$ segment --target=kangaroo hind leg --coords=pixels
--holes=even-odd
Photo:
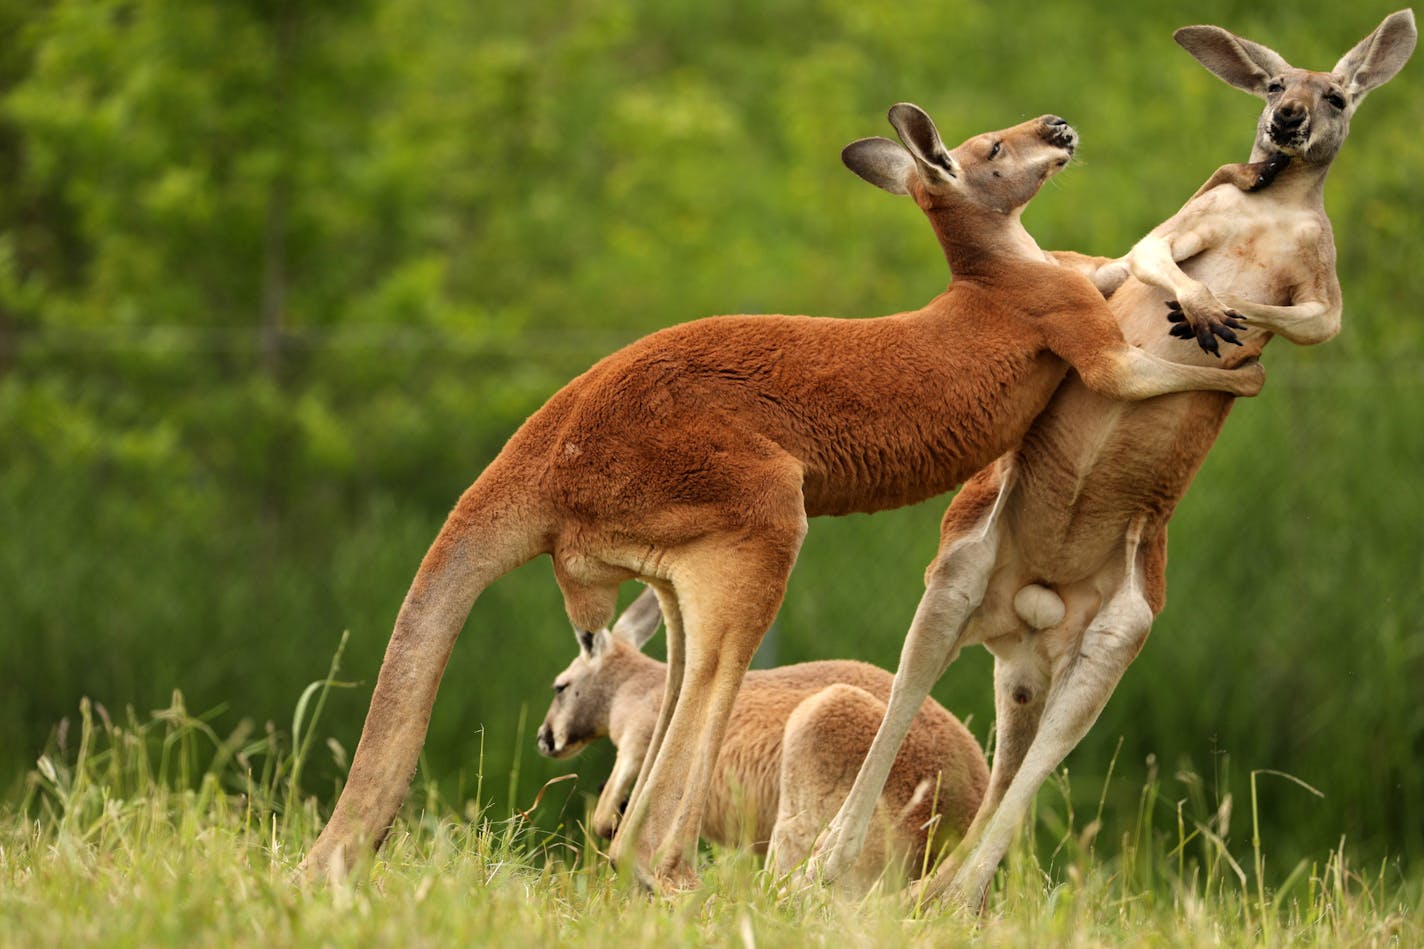
[[[663,710],[666,723],[655,753],[650,754],[611,852],[616,862],[632,858],[635,872],[662,889],[684,889],[696,884],[694,859],[702,812],[733,703],[750,660],[781,603],[787,579],[806,526],[799,506],[793,522],[778,530],[770,528],[702,542],[668,557],[682,627],[681,682],[675,693],[669,684],[672,708]]]
[[[1139,652],[1151,628],[1154,612],[1147,596],[1151,547],[1142,545],[1142,518],[1130,527],[1125,542],[1125,569],[1105,603],[1086,627],[1076,649],[1056,664],[1036,734],[972,854],[950,881],[945,874],[936,874],[922,895],[934,897],[947,888],[957,900],[973,908],[981,907],[994,872],[1009,848],[1042,783],[1092,727],[1126,669]]]

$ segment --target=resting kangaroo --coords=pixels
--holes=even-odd
[[[978,907],[1039,786],[1092,726],[1165,602],[1166,523],[1214,441],[1233,403],[1230,395],[1190,393],[1130,405],[1103,399],[1070,376],[1015,450],[969,481],[944,515],[940,550],[927,572],[927,588],[908,633],[885,721],[851,794],[831,825],[809,871],[833,878],[852,862],[886,771],[916,707],[964,644],[984,643],[994,654],[997,730],[990,791],[967,837],[924,887],[930,896],[949,890],[959,900]],[[1327,73],[1293,69],[1277,53],[1216,27],[1198,26],[1177,30],[1176,40],[1218,77],[1267,100],[1250,155],[1269,184],[1253,193],[1217,181],[1242,182],[1239,169],[1226,168],[1177,213],[1136,245],[1127,259],[1131,275],[1109,298],[1129,340],[1158,355],[1201,363],[1211,358],[1178,338],[1199,340],[1202,350],[1216,351],[1215,335],[1239,345],[1224,358],[1227,366],[1256,356],[1275,334],[1302,345],[1323,342],[1339,331],[1341,307],[1332,233],[1323,205],[1323,182],[1361,98],[1400,70],[1416,43],[1413,15],[1395,12]],[[1121,262],[1102,262],[1104,271],[1128,272]]]
[[[447,657],[477,595],[495,579],[540,554],[549,554],[575,630],[597,630],[612,620],[620,583],[638,577],[656,589],[667,624],[669,676],[659,720],[612,855],[664,889],[693,885],[698,824],[723,731],[743,673],[778,608],[810,516],[868,512],[909,504],[946,491],[1016,444],[1072,365],[1096,392],[1134,399],[1198,387],[1254,395],[1264,379],[1259,366],[1230,370],[1177,365],[1127,346],[1113,315],[1089,279],[1051,263],[1019,222],[1022,207],[1071,156],[1077,133],[1052,115],[970,139],[950,152],[923,111],[903,103],[889,113],[906,147],[878,138],[852,144],[853,165],[885,188],[912,195],[933,222],[956,279],[922,310],[871,319],[750,316],[713,317],[658,331],[607,357],[559,391],[527,420],[460,499],[423,560],[395,622],[348,778],[331,818],[303,863],[308,873],[341,873],[358,851],[382,841],[409,786]]]
[[[734,704],[703,815],[701,836],[726,845],[751,844],[759,854],[770,850],[769,867],[789,869],[800,864],[849,789],[882,718],[892,679],[888,672],[859,661],[822,661],[748,672]],[[618,751],[611,775],[600,794],[591,828],[600,837],[611,838],[628,794],[646,756],[665,686],[667,667],[639,651],[661,621],[654,591],[646,590],[611,629],[579,634],[580,655],[554,680],[554,698],[537,736],[540,753],[557,758],[572,757],[597,738],[611,738]],[[899,752],[877,810],[880,818],[851,874],[855,887],[866,890],[889,867],[901,878],[919,876],[929,840],[932,854],[959,840],[970,824],[988,784],[988,765],[969,730],[931,698],[926,700]]]

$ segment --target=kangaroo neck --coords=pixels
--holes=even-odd
[[[1332,162],[1311,162],[1301,157],[1294,157],[1263,190],[1283,200],[1302,205],[1320,207],[1323,211],[1323,192],[1326,178]],[[1271,153],[1257,142],[1251,153],[1251,162],[1264,161]]]
[[[667,675],[667,664],[630,649],[622,659],[629,666],[621,672],[621,682],[612,700],[608,718],[608,735],[615,747],[645,745],[650,737],[660,709]]]
[[[983,209],[968,211],[963,208],[931,208],[925,210],[955,280],[992,278],[1006,263],[1045,262],[1048,258],[1021,223],[1021,208],[1005,212]]]

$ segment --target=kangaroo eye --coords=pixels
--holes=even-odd
[[[567,683],[556,682],[553,686],[553,690],[556,695],[563,693],[567,689],[568,685]]]
[[[1277,79],[1269,82],[1266,88],[1268,93],[1273,94],[1282,92],[1284,88],[1284,84],[1281,80]]]
[[[1326,101],[1335,108],[1342,111],[1346,104],[1345,100],[1342,94],[1333,91],[1325,95]]]
[[[993,144],[987,156],[989,160],[993,160],[1000,152],[1002,143],[997,141],[993,143]]]

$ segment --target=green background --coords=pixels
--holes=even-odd
[[[1246,158],[1259,104],[1209,75],[1170,41],[1175,26],[1213,22],[1273,46],[1295,64],[1326,70],[1392,8],[1331,2],[1155,4],[1002,2],[565,2],[0,2],[0,743],[0,787],[11,793],[84,694],[112,710],[165,708],[175,687],[223,733],[245,718],[289,728],[293,706],[350,629],[342,676],[363,686],[334,693],[320,728],[349,752],[403,591],[450,505],[530,411],[592,361],[652,329],[718,312],[782,312],[863,317],[918,307],[945,285],[945,263],[919,211],[849,175],[837,155],[848,140],[889,133],[884,110],[904,98],[926,107],[949,143],[1049,111],[1068,117],[1083,135],[1078,161],[1038,196],[1024,219],[1044,247],[1116,255],[1176,208],[1219,163]],[[1341,840],[1366,857],[1424,857],[1424,405],[1422,64],[1414,63],[1366,102],[1326,189],[1346,300],[1345,331],[1320,349],[1270,348],[1263,396],[1240,403],[1172,525],[1168,608],[1095,729],[1068,761],[1080,807],[1130,815],[1149,771],[1162,775],[1161,821],[1174,826],[1175,799],[1243,797],[1250,769],[1287,771],[1324,792],[1321,800],[1282,780],[1261,784],[1260,813],[1268,853],[1317,859]],[[480,754],[496,811],[527,807],[544,779],[578,768],[570,815],[605,775],[608,754],[551,764],[533,754],[550,682],[576,651],[546,560],[498,582],[478,603],[452,658],[432,723],[424,767],[457,799],[472,792]],[[943,498],[908,510],[814,522],[763,662],[854,656],[893,667],[936,541]],[[988,654],[969,649],[935,691],[983,740],[993,717]],[[322,751],[306,772],[306,787],[331,802],[343,756]],[[552,821],[570,785],[559,785],[539,813]]]

